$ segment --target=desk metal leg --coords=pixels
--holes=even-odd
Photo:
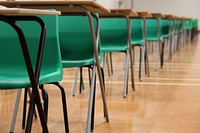
[[[21,93],[22,89],[18,89],[16,100],[15,107],[14,106],[14,111],[12,119],[12,121],[10,129],[10,133],[13,133],[14,131],[14,129],[16,121],[17,114],[20,100]]]
[[[124,94],[123,96],[125,99],[128,93],[128,73],[129,59],[129,50],[126,51],[126,55],[125,68],[125,73],[124,86]]]
[[[105,94],[105,91],[104,84],[101,71],[101,67],[99,61],[98,53],[96,52],[98,52],[98,48],[97,45],[98,47],[99,35],[100,26],[99,23],[99,17],[98,19],[95,15],[94,17],[96,18],[97,22],[97,28],[96,32],[97,30],[96,35],[94,29],[93,22],[91,14],[87,11],[86,12],[86,13],[88,17],[90,25],[90,28],[92,35],[94,47],[94,51],[96,62],[98,74],[99,78],[101,91],[103,103],[104,105],[104,109],[106,120],[106,122],[109,122],[109,118],[107,106]]]
[[[76,92],[77,85],[78,75],[78,68],[79,70],[78,66],[76,69],[75,67],[75,76],[73,86],[72,95],[75,96]]]
[[[90,93],[89,100],[88,109],[87,120],[86,133],[89,133],[91,128],[92,114],[93,109],[94,105],[93,107],[94,100],[93,102],[94,98],[93,100],[94,96],[95,82],[96,78],[95,77],[96,73],[95,75],[96,71],[95,73],[96,69],[96,67],[97,66],[93,65],[92,75],[92,79],[90,89]]]
[[[95,73],[94,80],[94,87],[93,100],[92,108],[91,119],[91,127],[90,131],[93,132],[94,130],[94,125],[95,111],[95,105],[96,91],[96,75]],[[92,69],[93,69],[93,68],[92,67]]]

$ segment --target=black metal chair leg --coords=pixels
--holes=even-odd
[[[28,93],[30,98],[31,98],[31,92],[29,87],[28,89]],[[34,112],[34,117],[37,118],[37,114],[35,109]]]
[[[149,78],[149,71],[148,60],[147,49],[145,47],[145,57],[144,55],[145,59],[145,75],[148,75]]]
[[[134,62],[133,62],[135,57],[135,53],[132,53],[135,51],[132,52],[132,49],[134,50],[134,46],[131,50],[130,48],[129,50],[130,62],[131,73],[131,77],[132,87],[133,91],[135,91],[135,85],[134,72]],[[128,92],[128,88],[127,86],[127,90]],[[133,55],[134,55],[134,56],[133,57]],[[128,56],[128,58],[129,58],[129,57]],[[129,70],[129,69],[128,68],[128,70]],[[128,81],[128,80],[127,79],[127,81]]]
[[[67,133],[69,133],[69,125],[68,118],[67,107],[66,96],[65,91],[63,87],[59,82],[54,82],[56,83],[51,83],[55,85],[60,89],[62,98],[63,112],[64,117],[65,131]]]
[[[102,67],[101,68],[102,77],[104,86],[104,92],[106,92],[105,87],[105,80],[104,71]],[[104,108],[104,117],[106,117],[106,114],[105,116],[106,112],[105,107]],[[104,104],[104,106],[105,106],[105,105]]]
[[[149,65],[149,60],[148,56],[149,52],[148,54],[148,48],[149,48],[146,42],[145,44],[145,65],[148,77],[150,77],[150,73],[149,68],[150,68]]]
[[[34,95],[32,94],[30,99],[30,103],[28,115],[26,127],[25,133],[30,133],[31,131],[32,124],[34,111],[35,109]]]
[[[173,41],[172,37],[170,37],[170,60],[172,60],[172,52],[173,54],[172,47],[172,42],[173,44],[172,40]]]
[[[91,85],[91,76],[90,67],[88,67],[88,71],[89,79],[89,85]]]
[[[112,53],[110,53],[110,63],[111,67],[110,65],[111,69],[111,73],[113,76],[113,70],[112,57]]]
[[[44,87],[44,85],[40,85],[39,87],[42,91],[42,96],[44,104],[43,103],[44,108],[44,112],[46,117],[46,121],[48,121],[48,104],[49,106],[48,102],[49,104],[48,94]]]
[[[163,67],[164,63],[164,41],[162,44],[161,57],[161,69]]]
[[[30,99],[31,97],[31,93],[30,88],[25,88],[24,97],[24,104],[23,111],[22,124],[22,129],[25,129],[26,121],[26,115],[27,101],[27,94],[29,94]],[[37,114],[35,108],[34,110],[34,114],[35,118],[37,118]]]
[[[140,52],[139,63],[139,79],[141,79],[141,63],[142,57],[141,59],[142,55],[142,47],[138,47],[140,48]]]
[[[133,61],[132,59],[133,65],[135,65],[135,49],[133,45],[132,50],[132,57]]]
[[[83,75],[81,71],[81,86],[83,90],[86,88],[84,87],[84,80],[83,80]],[[81,70],[82,71],[82,70]]]
[[[129,75],[126,76],[128,76],[127,78],[126,89],[127,87],[126,95],[128,95],[128,87]],[[135,82],[134,84],[134,92],[135,90]],[[128,75],[129,73],[129,68],[128,70]]]
[[[94,82],[95,80],[94,87],[93,100],[92,112],[91,116],[92,114],[91,119],[91,132],[94,132],[94,122],[95,108],[95,104],[96,90],[96,76],[95,74],[95,78]]]
[[[27,98],[28,88],[25,88],[24,91],[24,100],[23,111],[22,124],[22,129],[25,129],[26,118],[26,114],[27,102]]]
[[[82,81],[83,77],[82,72],[82,67],[78,68],[80,69],[80,79],[79,90],[79,94],[81,94],[82,90],[82,86],[83,82],[82,84],[83,79]]]
[[[108,55],[106,59],[107,65],[107,69],[109,78],[111,75],[110,68],[108,59]]]

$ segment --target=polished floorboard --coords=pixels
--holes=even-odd
[[[138,81],[138,49],[135,50],[135,75],[136,91],[132,91],[131,86],[130,77],[128,82],[129,90],[127,98],[123,98],[123,80],[124,74],[123,65],[124,57],[121,53],[113,54],[113,59],[114,71],[113,75],[109,77],[106,71],[106,95],[110,118],[110,122],[106,123],[103,117],[102,103],[99,86],[97,81],[97,94],[95,118],[95,133],[200,133],[200,55],[200,43],[197,38],[192,44],[187,44],[182,48],[173,54],[172,60],[167,61],[165,52],[165,62],[164,67],[155,71],[155,52],[149,55],[150,69],[150,77],[145,76],[143,81]],[[67,104],[68,108],[70,129],[71,133],[85,133],[87,111],[89,95],[89,86],[87,69],[84,69],[84,82],[85,88],[80,95],[77,89],[75,97],[72,96],[72,89],[75,71],[72,69],[65,69],[62,84],[65,88],[67,96]],[[54,85],[45,85],[49,94],[49,112],[48,125],[50,133],[64,133],[64,128],[60,92]],[[5,133],[9,132],[10,125],[17,92],[16,90],[11,90],[7,91],[0,91],[0,133]],[[26,131],[21,129],[23,98],[23,92],[22,94],[15,129],[15,133],[22,133]],[[41,128],[39,118],[33,119],[32,133],[36,133],[41,132]]]

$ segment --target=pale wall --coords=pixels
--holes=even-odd
[[[96,0],[97,2],[108,8],[115,8],[115,4],[114,1],[116,0]]]
[[[145,10],[151,12],[160,12],[168,14],[174,14],[178,16],[182,16],[196,18],[200,21],[200,5],[200,0],[134,0],[134,9],[137,10]],[[199,21],[199,26],[200,24],[200,22]]]
[[[135,10],[142,10],[152,12],[160,12],[166,14],[173,14],[179,16],[183,16],[193,18],[197,18],[199,21],[199,26],[200,24],[200,0],[133,0],[134,6],[133,6]],[[120,1],[124,2],[122,3],[121,8],[130,8],[132,7],[131,2],[131,0],[98,0],[96,1],[108,8],[118,8],[119,1]]]

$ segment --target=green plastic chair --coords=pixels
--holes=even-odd
[[[29,78],[21,49],[20,43],[17,34],[10,25],[1,21],[0,24],[0,29],[5,32],[0,32],[0,38],[1,42],[0,49],[0,62],[2,62],[0,66],[0,90],[6,89],[5,90],[11,89],[22,88],[27,88],[32,87],[30,83]],[[54,84],[58,86],[61,91],[62,97],[63,109],[65,124],[65,132],[69,132],[67,113],[65,93],[64,89],[58,82],[62,80],[62,66],[60,52],[58,36],[57,16],[41,16],[46,25],[46,38],[45,45],[42,62],[38,85],[43,88],[43,84]],[[36,67],[37,53],[38,46],[40,38],[39,34],[41,29],[38,23],[32,21],[28,21],[24,22],[19,21],[18,23],[22,29],[24,33],[26,39],[31,60],[34,69]],[[30,106],[34,107],[34,103],[30,103]],[[30,120],[33,116],[29,116]],[[46,111],[46,118],[47,116],[47,109]],[[29,127],[25,128],[28,130]]]
[[[171,54],[171,55],[176,52],[175,47],[177,40],[176,42],[177,38],[176,40],[177,28],[177,20],[175,19],[174,18],[171,22],[171,27],[172,27],[171,31],[172,39]]]
[[[191,30],[193,26],[192,21],[193,20],[186,20],[185,23],[185,29],[187,30]]]
[[[181,47],[182,45],[182,39],[183,25],[182,27],[183,23],[182,20],[177,20],[177,28],[176,32],[177,36],[177,44],[176,42],[177,46],[176,47]],[[179,45],[180,43],[180,46]]]
[[[144,69],[145,53],[145,44],[144,23],[142,18],[132,18],[130,19],[131,27],[131,43],[132,47],[139,46],[140,48],[140,53],[139,68],[139,79],[142,80],[143,80],[144,74]]]
[[[159,18],[147,18],[146,21],[147,32],[147,36],[146,38],[148,42],[157,42],[156,45],[156,57],[155,70],[159,69],[158,68],[158,64],[159,52],[160,43],[163,43],[161,44],[164,45],[163,40],[162,26],[161,19]],[[163,65],[162,63],[162,60],[161,61],[161,69]],[[161,46],[163,47],[165,46],[163,46]],[[163,58],[159,58],[161,59]],[[161,54],[162,56],[162,53]]]
[[[90,87],[90,96],[88,108],[88,114],[86,132],[88,133],[90,129],[93,130],[93,126],[89,125],[94,123],[91,120],[92,110],[94,110],[94,105],[96,82],[96,60],[93,53],[97,52],[100,62],[101,60],[101,47],[100,42],[98,46],[98,51],[94,50],[88,19],[86,16],[59,16],[59,36],[61,53],[63,68],[82,67],[88,67],[92,69],[92,75]],[[97,30],[97,22],[95,18],[96,17],[93,17],[94,29]],[[106,106],[105,100],[104,102],[104,107]],[[108,116],[105,115],[107,118],[108,120]],[[104,109],[106,112],[105,107]],[[102,95],[104,95],[103,92]]]
[[[123,95],[125,98],[128,92],[128,71],[129,59],[129,55],[128,36],[128,29],[127,22],[126,18],[122,18],[124,17],[120,18],[100,18],[101,27],[100,28],[100,32],[101,50],[104,54],[105,52],[104,61],[106,61],[106,53],[122,52],[125,53],[126,57],[125,62],[125,70],[124,87],[124,91]],[[105,70],[105,67],[104,68]]]
[[[161,19],[162,30],[163,38],[169,38],[170,36],[170,20],[168,19]]]
[[[172,20],[168,19],[161,19],[160,23],[161,21],[161,27],[162,25],[161,29],[162,31],[163,41],[166,41],[167,45],[167,48],[168,52],[167,54],[168,58],[168,62],[170,59],[170,54],[171,50],[170,49],[170,45],[172,45],[172,39],[171,41],[172,37]],[[162,61],[164,58],[164,54],[163,52],[161,59],[162,57]]]
[[[198,32],[198,20],[196,19],[192,19],[192,32],[191,39],[193,42],[193,39],[197,36]]]
[[[187,34],[186,32],[187,35],[187,39],[189,44],[191,41],[192,32],[192,28],[193,24],[192,26],[192,20],[186,20],[185,23],[185,27]]]

